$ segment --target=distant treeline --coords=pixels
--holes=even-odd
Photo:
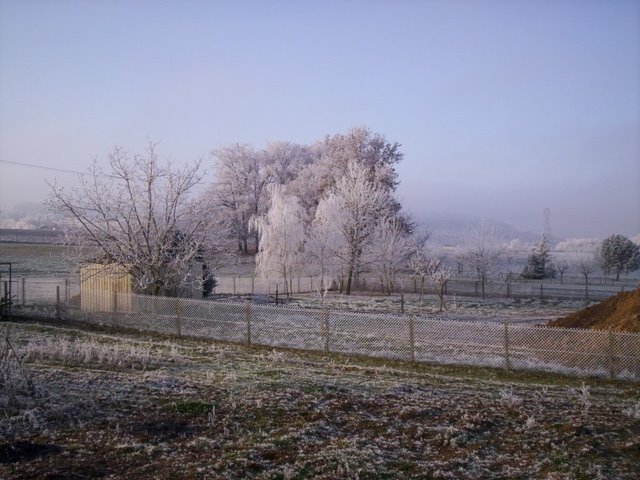
[[[63,232],[61,231],[38,229],[29,230],[27,229],[0,229],[0,242],[23,243],[57,244],[61,244],[63,239]]]

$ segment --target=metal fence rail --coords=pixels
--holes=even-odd
[[[225,303],[217,301],[135,295],[118,293],[109,311],[82,311],[77,296],[56,305],[28,307],[19,305],[13,309],[14,315],[39,315],[140,331],[277,347],[359,355],[419,362],[496,367],[505,369],[534,370],[580,375],[590,375],[640,381],[640,334],[603,331],[552,328],[518,324],[451,321],[418,316],[361,313],[279,307],[246,303]]]

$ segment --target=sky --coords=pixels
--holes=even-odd
[[[76,176],[68,171],[85,171],[94,159],[106,164],[106,155],[117,145],[140,154],[148,140],[159,142],[160,155],[177,163],[203,158],[211,171],[211,151],[225,144],[240,142],[263,148],[268,142],[282,140],[305,144],[362,125],[402,145],[398,197],[418,220],[428,213],[477,216],[506,222],[521,230],[541,232],[549,208],[552,233],[560,237],[605,237],[614,232],[630,236],[640,234],[640,0],[372,0],[274,1],[0,0],[0,211],[26,201],[41,202],[49,193],[45,180],[72,186]]]

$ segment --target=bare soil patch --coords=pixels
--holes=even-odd
[[[622,292],[606,300],[581,310],[559,319],[549,322],[550,326],[570,328],[581,328],[603,330],[635,332],[640,332],[640,288],[630,292]]]
[[[526,373],[507,374],[499,370],[419,365],[278,350],[272,350],[190,340],[119,334],[28,324],[14,324],[10,335],[19,358],[25,359],[23,372],[13,368],[12,394],[19,402],[9,401],[6,379],[0,392],[0,478],[212,478],[304,479],[309,478],[444,478],[467,479],[524,478],[590,478],[635,479],[640,468],[640,397],[637,384]],[[49,355],[43,345],[53,345],[51,339],[64,340],[66,347]],[[22,388],[19,375],[28,375],[35,389]],[[118,364],[114,349],[136,360]],[[98,356],[102,344],[107,353]]]

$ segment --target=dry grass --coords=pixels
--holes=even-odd
[[[637,384],[536,374],[506,374],[500,370],[416,365],[279,350],[273,350],[182,340],[169,343],[162,338],[136,337],[22,324],[13,326],[13,345],[25,362],[39,394],[24,393],[22,407],[2,406],[0,425],[0,478],[268,478],[272,479],[333,478],[549,478],[635,478],[640,468],[640,397]],[[144,358],[144,370],[135,362],[119,362],[113,351]],[[104,351],[105,361],[98,361],[98,351]]]

